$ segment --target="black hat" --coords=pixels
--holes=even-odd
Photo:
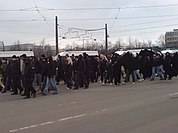
[[[13,55],[12,58],[17,58],[16,55]]]

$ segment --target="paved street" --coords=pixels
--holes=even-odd
[[[178,78],[174,78],[173,80],[161,81],[157,79],[154,81],[148,81],[138,82],[133,86],[130,82],[126,85],[122,85],[115,87],[109,86],[102,86],[98,83],[91,84],[90,88],[85,90],[83,89],[75,90],[67,90],[63,84],[59,86],[59,95],[53,95],[43,96],[39,95],[35,98],[27,99],[23,100],[21,96],[11,96],[10,93],[0,94],[0,133],[9,133],[7,132],[16,133],[178,133]]]

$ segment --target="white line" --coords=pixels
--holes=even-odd
[[[76,104],[78,102],[75,101],[73,102],[70,103],[72,104]]]
[[[17,129],[13,130],[9,130],[10,133],[20,131]]]
[[[62,105],[63,104],[59,104],[58,107],[61,107]]]
[[[29,127],[31,128],[34,128],[40,126],[36,124],[37,125],[33,125]]]
[[[82,114],[80,115],[74,116],[74,118],[77,118],[82,117],[88,115],[86,114]]]
[[[68,120],[74,118],[72,117],[68,117],[66,118],[59,119],[56,121],[63,121]]]
[[[104,109],[102,110],[103,112],[108,110],[109,109]]]
[[[57,121],[48,121],[50,122],[41,123],[40,126],[42,126],[54,123],[55,122]]]
[[[78,118],[86,115],[88,114],[83,114],[79,115],[70,117],[63,118],[61,119],[56,120],[58,121],[65,121],[71,119]]]
[[[31,128],[29,127],[22,127],[24,128],[19,128],[19,130],[23,130]]]
[[[169,94],[169,96],[178,95],[178,92],[171,94]]]
[[[58,122],[65,121],[71,119],[82,117],[88,114],[80,114],[82,115],[78,115],[64,118],[60,119],[59,119],[56,121],[51,121],[39,124],[28,126],[30,127],[25,127],[17,129],[11,130],[9,130],[9,133],[18,132],[19,131],[26,130],[32,128],[38,127],[39,126],[43,126],[51,124]]]

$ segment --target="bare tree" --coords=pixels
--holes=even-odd
[[[117,38],[119,39],[115,42],[114,47],[116,47],[118,49],[122,49],[124,44],[122,39],[121,38]]]
[[[10,48],[11,51],[21,51],[20,42],[18,39],[17,42],[14,42],[14,46],[13,44]]]
[[[128,44],[127,48],[134,48],[135,46],[134,47],[134,42],[132,38],[131,39],[131,35],[128,40]]]
[[[161,34],[158,38],[156,42],[159,44],[162,44],[160,45],[165,46],[166,45],[165,40],[165,35],[163,34]]]
[[[152,41],[150,40],[147,41],[148,47],[152,47]]]

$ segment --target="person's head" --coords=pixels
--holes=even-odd
[[[16,55],[13,55],[12,58],[13,62],[15,60],[17,60],[17,59]]]
[[[73,65],[72,59],[69,57],[68,56],[66,60],[68,65]]]
[[[49,56],[48,59],[49,62],[52,62],[53,60],[52,56]]]
[[[27,58],[27,55],[26,54],[22,54],[21,56],[21,60],[22,58],[23,60]]]

